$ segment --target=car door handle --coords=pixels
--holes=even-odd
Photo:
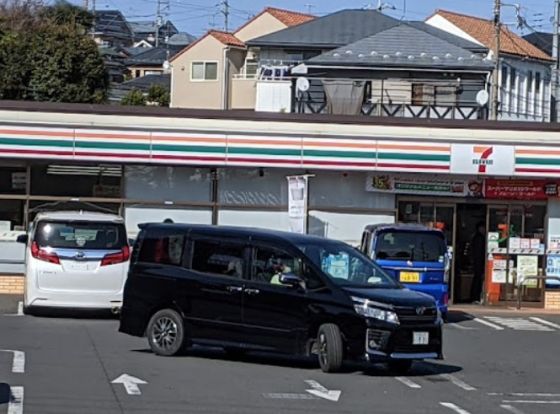
[[[248,288],[243,291],[249,295],[256,295],[260,293],[260,290],[258,289],[254,289]]]
[[[225,289],[229,292],[241,292],[243,291],[243,287],[237,286],[229,286]]]

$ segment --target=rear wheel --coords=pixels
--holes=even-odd
[[[147,336],[150,347],[155,354],[163,356],[171,356],[179,354],[184,350],[186,342],[186,338],[185,330],[182,318],[174,309],[164,309],[155,313],[150,320],[147,329]]]
[[[340,370],[343,360],[343,343],[340,330],[336,324],[324,324],[319,328],[317,340],[318,348],[318,358],[321,370],[324,372],[336,372]]]
[[[408,373],[411,370],[413,362],[412,360],[393,360],[388,363],[389,367],[389,369],[393,372],[397,374],[403,375]]]

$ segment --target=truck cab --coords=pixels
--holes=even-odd
[[[374,261],[396,280],[410,289],[431,295],[436,301],[438,307],[444,319],[447,317],[448,307],[448,287],[450,267],[450,259],[444,234],[440,230],[416,224],[382,224],[367,226],[364,230],[360,250]]]

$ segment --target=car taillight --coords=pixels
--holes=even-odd
[[[60,264],[60,260],[56,253],[48,251],[38,246],[37,242],[35,240],[31,246],[31,253],[32,257],[36,258],[36,259],[55,264]]]
[[[105,266],[110,265],[121,263],[128,261],[130,257],[130,250],[129,246],[124,246],[121,250],[120,252],[116,253],[109,254],[105,256],[104,257],[101,262],[101,266]]]
[[[449,300],[449,296],[448,293],[445,293],[443,296],[443,303],[444,305],[448,305]]]

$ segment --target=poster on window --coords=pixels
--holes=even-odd
[[[549,255],[547,257],[546,276],[553,277],[560,277],[560,255]],[[548,279],[545,284],[548,286],[560,286],[560,281],[552,279]]]
[[[290,231],[296,233],[305,234],[307,225],[307,194],[308,176],[287,176],[288,184],[288,213],[290,225]]]
[[[534,255],[530,256],[520,255],[517,258],[517,276],[519,281],[524,285],[528,287],[536,287],[539,282],[535,279],[526,279],[530,277],[538,276],[538,256]]]

